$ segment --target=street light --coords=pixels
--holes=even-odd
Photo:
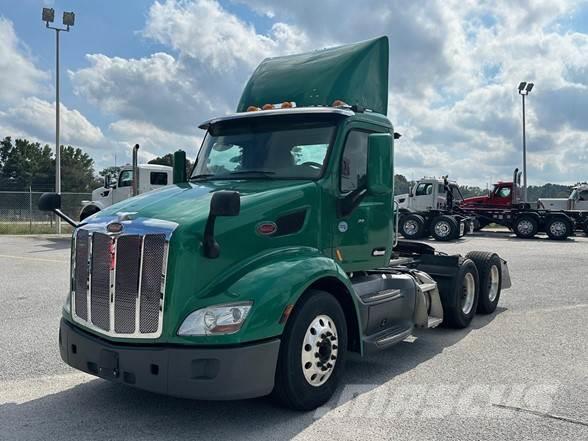
[[[527,179],[526,156],[526,130],[525,107],[525,97],[530,93],[534,86],[534,83],[521,82],[518,87],[518,92],[522,98],[522,116],[523,150],[523,202],[527,203]]]
[[[42,21],[46,22],[46,27],[55,31],[56,33],[56,138],[55,142],[56,154],[56,193],[61,193],[61,163],[60,140],[60,91],[59,86],[60,82],[59,53],[59,36],[61,31],[69,32],[71,26],[73,26],[75,21],[75,16],[74,12],[64,12],[63,14],[62,21],[65,28],[50,26],[49,23],[54,23],[55,13],[54,8],[43,8],[42,13]],[[57,222],[58,233],[61,234],[61,223],[58,217]]]

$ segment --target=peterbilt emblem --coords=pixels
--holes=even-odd
[[[118,233],[122,232],[123,228],[123,224],[118,222],[113,222],[109,224],[108,224],[106,228],[109,233]]]

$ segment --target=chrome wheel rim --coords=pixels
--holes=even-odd
[[[489,279],[489,291],[488,298],[490,302],[494,302],[498,294],[500,277],[499,276],[499,271],[497,266],[493,265],[490,270]]]
[[[533,231],[533,225],[531,221],[525,219],[518,223],[517,228],[517,229],[521,234],[528,235]]]
[[[446,237],[450,234],[451,228],[451,227],[447,221],[440,221],[435,224],[434,229],[436,233],[439,237]]]
[[[556,236],[557,237],[561,237],[565,235],[567,231],[567,227],[564,221],[555,221],[553,222],[552,222],[549,228],[552,235]]]
[[[413,220],[409,220],[404,223],[404,229],[407,235],[414,235],[417,233],[418,229],[418,225],[416,221]]]
[[[301,363],[304,376],[306,380],[311,386],[318,387],[326,383],[334,370],[337,359],[338,349],[338,338],[337,329],[333,320],[328,315],[319,315],[312,320],[306,331],[302,345],[301,352]]]
[[[470,273],[466,273],[463,283],[462,288],[462,300],[461,304],[463,313],[467,315],[471,312],[474,303],[475,297],[475,281],[473,275]]]

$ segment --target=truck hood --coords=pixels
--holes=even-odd
[[[215,181],[196,183],[187,183],[169,186],[140,195],[115,204],[102,211],[93,218],[98,219],[103,216],[111,216],[120,213],[133,213],[133,217],[151,218],[175,222],[181,226],[189,226],[207,219],[213,191],[228,190],[239,191],[241,195],[241,210],[246,210],[252,203],[259,204],[261,198],[271,200],[279,193],[281,198],[284,189],[308,185],[307,181],[298,181],[236,180],[234,181]]]
[[[484,195],[482,196],[478,196],[474,197],[464,198],[460,205],[463,206],[471,205],[482,204],[486,203],[490,198],[488,196]]]
[[[563,210],[570,209],[571,203],[570,199],[566,198],[538,198],[538,208],[542,209],[551,210]]]

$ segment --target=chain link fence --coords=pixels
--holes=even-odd
[[[53,213],[43,212],[37,208],[38,201],[43,192],[30,189],[24,191],[0,191],[0,234],[21,234],[44,233],[57,233],[57,222],[56,217]],[[91,199],[91,193],[74,193],[62,192],[62,211],[75,220],[79,219],[82,201]],[[66,233],[71,231],[69,225],[62,221],[62,233]]]

